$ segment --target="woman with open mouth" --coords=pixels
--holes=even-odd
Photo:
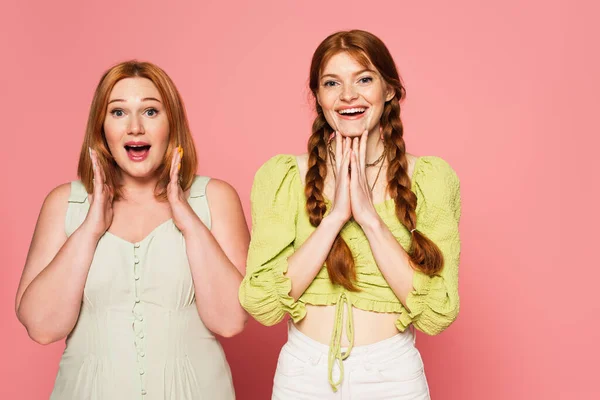
[[[253,227],[246,274],[239,293],[241,303],[252,316],[265,325],[276,324],[289,314],[288,340],[281,351],[274,380],[273,399],[430,399],[421,356],[415,346],[412,327],[431,335],[441,332],[456,319],[459,308],[458,285],[460,196],[458,179],[452,168],[439,157],[415,157],[406,152],[399,106],[405,92],[393,59],[382,41],[366,31],[336,32],[324,40],[315,51],[310,70],[310,88],[315,98],[316,116],[305,156],[279,155],[266,162],[256,174],[251,196]]]
[[[78,166],[80,180],[59,186],[50,193],[43,204],[17,294],[16,305],[17,315],[32,339],[43,345],[67,338],[51,400],[94,399],[98,400],[229,399],[235,398],[229,366],[215,335],[232,336],[243,330],[247,315],[238,302],[237,294],[244,272],[249,235],[239,198],[235,190],[225,182],[196,175],[197,163],[195,150],[182,100],[174,84],[164,71],[150,63],[131,61],[116,65],[104,74],[94,95]]]

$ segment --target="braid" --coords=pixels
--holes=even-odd
[[[319,226],[326,212],[326,206],[323,194],[324,188],[324,182],[327,175],[327,144],[326,139],[332,131],[324,118],[321,107],[317,105],[317,116],[313,123],[313,132],[308,142],[308,164],[305,187],[306,209],[312,226]],[[356,279],[354,260],[351,250],[339,234],[338,234],[327,257],[326,262],[329,276],[332,283],[341,285],[348,290],[354,291],[358,290],[353,283]]]
[[[411,190],[411,181],[408,175],[408,163],[406,155],[406,148],[403,136],[403,127],[400,117],[400,104],[396,97],[386,104],[381,118],[382,132],[388,152],[387,156],[389,164],[387,173],[388,189],[390,196],[394,199],[396,215],[399,220],[408,230],[413,231],[412,242],[409,254],[414,268],[430,276],[439,272],[443,266],[443,256],[439,248],[427,237],[415,229],[417,224],[416,208],[417,204],[417,197]]]

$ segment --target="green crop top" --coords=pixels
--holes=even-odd
[[[439,246],[444,256],[444,266],[440,274],[432,277],[415,270],[413,281],[414,290],[408,295],[406,302],[410,313],[399,301],[377,267],[366,236],[359,225],[351,220],[342,228],[341,235],[352,251],[355,259],[358,292],[350,292],[340,286],[331,283],[325,265],[297,302],[290,296],[291,282],[286,276],[287,260],[304,242],[316,228],[311,225],[306,211],[304,190],[295,155],[278,155],[266,162],[256,174],[251,194],[252,232],[246,275],[239,290],[239,298],[243,307],[259,322],[268,326],[279,323],[288,312],[295,323],[302,320],[306,313],[305,304],[318,305],[336,305],[336,319],[329,351],[329,380],[335,391],[343,376],[343,361],[350,353],[354,337],[349,337],[350,346],[345,353],[341,353],[342,319],[344,304],[368,311],[400,314],[395,326],[402,332],[411,324],[421,331],[431,335],[438,334],[454,321],[459,311],[458,274],[460,243],[458,228],[461,210],[460,190],[458,177],[448,163],[437,157],[421,157],[417,160],[412,177],[412,191],[417,195],[417,229]],[[410,249],[411,235],[397,218],[393,198],[375,205],[376,211],[404,249]],[[342,373],[339,382],[332,382],[333,362],[338,362]],[[347,330],[353,336],[351,313],[348,313]]]

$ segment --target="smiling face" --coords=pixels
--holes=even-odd
[[[319,77],[319,85],[316,95],[319,104],[329,125],[344,136],[351,137],[356,137],[360,135],[366,130],[370,132],[378,132],[380,120],[384,108],[385,102],[391,100],[394,96],[394,90],[389,87],[373,65],[364,66],[346,52],[339,52],[330,58]]]
[[[121,79],[114,86],[109,96],[106,115],[103,126],[106,139],[110,152],[123,174],[136,178],[150,178],[154,176],[163,162],[169,139],[169,122],[163,101],[157,88],[150,79],[136,77]]]

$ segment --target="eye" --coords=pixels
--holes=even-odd
[[[110,114],[116,117],[120,117],[124,116],[124,111],[121,109],[114,109],[110,111]]]
[[[154,109],[155,108],[150,108],[146,110],[145,113],[147,116],[152,117],[156,116],[158,114],[158,110]]]
[[[367,84],[373,81],[373,78],[369,76],[366,76],[359,79],[359,83],[363,84]]]
[[[323,86],[328,87],[333,87],[337,85],[337,82],[329,80],[323,83]]]

